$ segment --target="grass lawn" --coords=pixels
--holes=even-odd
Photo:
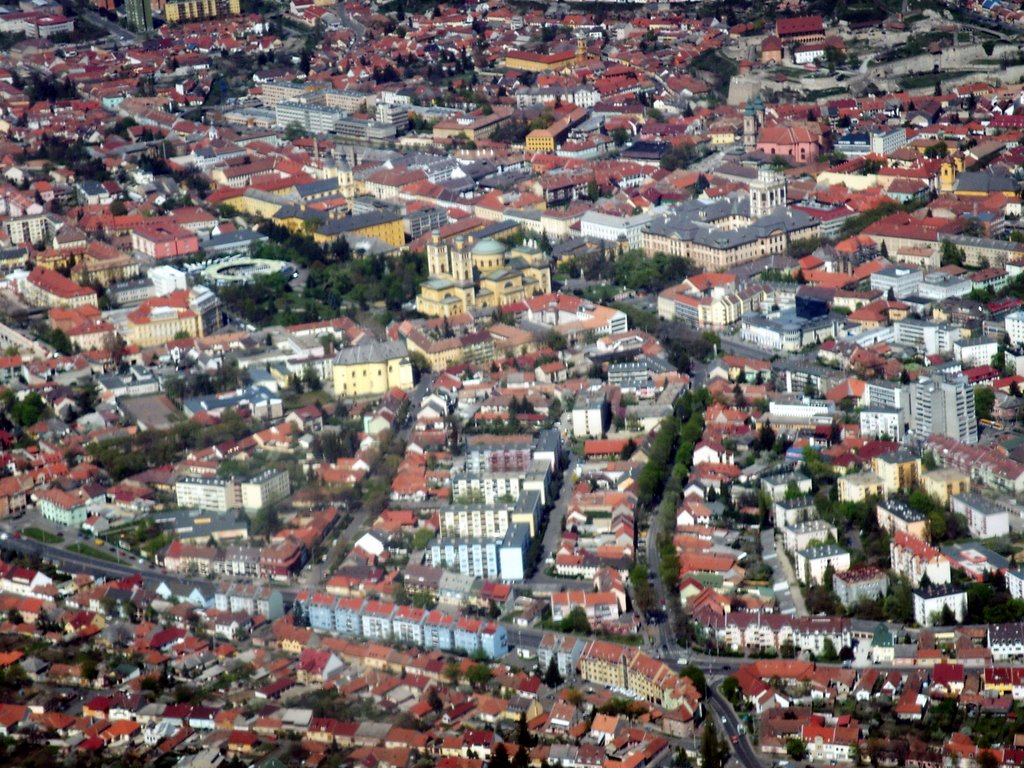
[[[58,543],[62,541],[62,537],[57,535],[35,527],[29,527],[22,530],[22,534],[26,537],[48,544]]]
[[[920,88],[934,87],[938,83],[951,79],[962,77],[971,73],[964,71],[947,71],[949,72],[929,73],[925,73],[907,76],[903,77],[898,80],[899,85],[906,90]]]
[[[68,547],[68,550],[80,554],[97,559],[116,563],[121,561],[116,556],[86,544],[77,543]]]

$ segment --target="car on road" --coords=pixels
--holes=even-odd
[[[735,733],[731,738],[732,743],[734,744],[738,744],[739,740],[739,736]]]

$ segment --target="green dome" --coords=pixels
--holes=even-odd
[[[471,252],[473,255],[488,256],[505,254],[506,250],[506,246],[498,241],[491,238],[485,238],[474,245]]]

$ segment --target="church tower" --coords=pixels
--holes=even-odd
[[[449,250],[452,280],[458,283],[472,284],[474,275],[473,270],[472,242],[458,236]]]
[[[578,34],[576,40],[576,64],[581,65],[585,62],[588,56],[588,51],[585,36],[582,34]]]
[[[761,167],[758,171],[758,178],[750,183],[750,215],[752,219],[759,219],[786,205],[786,182],[783,174],[769,167]]]
[[[757,133],[757,117],[752,103],[748,101],[744,111],[743,122],[743,144],[746,149],[753,149],[756,143]]]

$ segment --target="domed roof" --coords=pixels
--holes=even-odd
[[[495,255],[503,255],[506,251],[506,246],[493,238],[486,238],[481,240],[473,246],[471,253],[474,255],[488,256]]]

